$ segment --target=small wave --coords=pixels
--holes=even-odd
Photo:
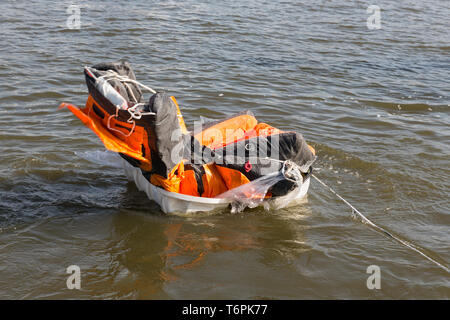
[[[400,110],[404,112],[421,112],[440,111],[444,111],[446,107],[442,105],[433,105],[422,103],[404,103],[403,101],[398,103],[392,102],[387,102],[367,100],[360,100],[360,102],[368,105],[386,110],[391,111],[398,111]]]
[[[42,92],[37,92],[25,95],[13,95],[7,96],[0,98],[0,102],[18,101],[23,102],[28,102],[35,101],[40,99],[47,98],[52,99],[65,98],[68,96],[64,94],[59,92],[51,91],[44,91]]]
[[[81,158],[90,162],[104,166],[108,166],[116,168],[122,168],[122,160],[119,155],[115,153],[110,151],[105,151],[97,150],[95,151],[94,151],[75,152],[75,154]]]

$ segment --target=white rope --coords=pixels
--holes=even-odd
[[[120,75],[116,72],[112,70],[107,70],[105,74],[99,77],[98,79],[103,79],[106,81],[113,80],[117,80],[124,83],[129,90],[135,103],[133,106],[126,109],[129,113],[131,117],[127,120],[130,124],[132,120],[135,127],[135,123],[133,119],[137,119],[137,120],[141,119],[143,115],[155,115],[155,112],[143,112],[136,108],[145,104],[139,103],[133,92],[131,88],[127,83],[128,82],[134,83],[144,88],[153,93],[157,92],[151,88],[146,86],[135,80],[133,80],[126,76]]]
[[[155,94],[156,92],[155,90],[149,87],[144,85],[141,83],[126,76],[122,75],[120,75],[116,72],[112,70],[107,70],[105,74],[99,77],[99,78],[103,78],[107,81],[112,80],[118,80],[122,82],[130,82],[135,84]]]
[[[360,216],[362,220],[374,228],[378,230],[400,243],[414,251],[418,253],[441,268],[450,273],[449,268],[440,263],[427,255],[413,245],[406,241],[399,238],[391,233],[385,229],[377,225],[371,221],[367,218],[351,204],[330,187],[323,182],[312,173],[312,177],[322,185],[329,190],[341,200],[346,204],[356,213]]]
[[[110,125],[110,121],[112,117],[118,117],[118,114],[119,108],[116,107],[116,114],[110,115],[108,118],[107,123],[107,127],[109,130],[117,132],[125,136],[125,137],[129,137],[134,131],[136,125],[134,120],[131,122],[128,121],[126,122],[133,123],[133,127],[132,128],[128,134],[126,134],[119,130],[111,127]],[[130,117],[129,121],[131,119]]]
[[[137,108],[145,104],[139,102],[135,96],[132,89],[127,82],[133,83],[153,93],[157,92],[151,88],[146,86],[141,83],[126,76],[120,75],[113,70],[107,70],[105,74],[99,77],[95,77],[94,73],[89,70],[91,68],[85,67],[89,72],[92,77],[97,81],[100,79],[104,79],[107,82],[111,80],[117,80],[123,83],[127,88],[132,97],[134,105],[126,109],[130,116],[130,117],[126,122],[134,124],[131,130],[127,135],[121,131],[111,127],[110,121],[113,117],[117,118],[119,109],[116,105],[116,114],[108,117],[107,126],[109,130],[117,132],[125,136],[125,137],[129,137],[134,131],[136,125],[135,120],[139,120],[145,115],[155,115],[155,112],[143,112]]]
[[[128,121],[132,118],[140,120],[142,116],[147,115],[154,115],[157,113],[151,112],[143,112],[136,108],[145,104],[142,103],[138,103],[127,109],[127,110],[130,114],[130,119]]]
[[[129,92],[131,95],[133,99],[133,102],[138,103],[139,103],[139,102],[135,96],[132,89],[131,89],[130,85],[125,82],[122,83],[128,88]]]

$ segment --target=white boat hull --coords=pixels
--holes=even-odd
[[[152,184],[143,176],[140,169],[132,166],[123,159],[123,166],[128,179],[134,181],[138,189],[145,192],[149,199],[153,200],[160,206],[162,211],[168,214],[188,214],[198,212],[206,212],[228,208],[231,202],[229,199],[217,198],[211,198],[191,196],[167,191]],[[306,196],[310,183],[309,177],[302,185],[285,196],[263,201],[271,208],[280,208],[296,204]]]

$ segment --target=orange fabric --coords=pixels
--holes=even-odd
[[[316,153],[316,152],[314,148],[310,145],[308,145],[308,146],[310,150],[313,154],[314,156]]]
[[[241,185],[249,182],[249,179],[239,171],[225,167],[220,166],[216,164],[216,167],[220,174],[228,189],[231,189],[237,187]]]
[[[276,128],[265,123],[259,123],[255,126],[254,130],[256,134],[256,136],[266,136],[283,133],[284,132]]]
[[[195,174],[193,170],[184,170],[184,177],[180,185],[180,193],[190,195],[196,196],[207,197],[211,198],[216,196],[228,190],[226,185],[216,167],[214,163],[203,165],[204,173],[201,178],[203,186],[203,193],[199,196],[198,189],[198,183],[196,179]]]
[[[257,124],[256,118],[250,115],[241,115],[236,117],[226,120],[204,130],[196,135],[195,134],[195,138],[198,139],[201,144],[207,146],[212,149],[219,148],[224,146],[232,142],[243,138],[246,132],[254,128]]]
[[[283,133],[284,132],[280,130],[265,123],[258,123],[254,128],[246,132],[245,132],[244,136],[233,142],[237,142],[242,140],[254,138],[259,136],[264,137],[266,137],[272,135]]]
[[[204,193],[200,196],[212,198],[216,196],[228,190],[228,189],[217,168],[213,162],[212,164],[208,164],[203,166],[205,173],[202,177],[203,184],[204,188]]]
[[[187,134],[187,129],[182,115],[178,104],[174,96],[172,96],[170,97],[175,104],[177,108],[177,115],[180,127],[183,134]]]
[[[227,120],[209,128],[200,133],[195,136],[200,142],[202,144],[212,149],[221,148],[231,143],[260,136],[266,136],[283,133],[284,132],[265,123],[257,123],[257,121],[254,117],[247,115],[243,115]],[[230,125],[230,127],[226,126]]]
[[[140,161],[141,163],[140,168],[149,172],[152,168],[150,154],[150,148],[155,146],[148,146],[147,142],[148,140],[147,133],[142,127],[116,120],[114,115],[110,115],[102,108],[97,103],[96,106],[104,115],[103,119],[92,110],[95,102],[93,98],[89,95],[85,108],[81,109],[71,104],[61,103],[60,108],[66,107],[100,138],[106,148],[112,151],[122,153]],[[184,175],[184,164],[180,163],[170,172],[167,179],[159,175],[155,174],[151,176],[150,181],[154,185],[163,187],[166,191],[179,192],[180,183]],[[143,156],[142,151],[143,146],[145,151],[145,157]],[[115,130],[108,130],[108,123],[110,128]]]
[[[96,113],[92,110],[92,104],[81,110],[77,107],[71,104],[61,103],[60,108],[66,107],[100,138],[106,148],[111,151],[123,153],[140,161],[143,163],[151,166],[150,160],[143,157],[141,149],[136,147],[112,134],[108,129],[104,127],[102,122],[98,116],[91,116]],[[105,118],[107,118],[107,114],[105,112]]]
[[[184,164],[185,163],[181,162],[174,167],[172,171],[168,175],[167,179],[157,174],[152,174],[150,178],[150,183],[156,186],[159,186],[163,188],[168,191],[173,192],[180,193],[180,185],[185,176],[184,173]]]
[[[180,184],[179,193],[187,195],[196,196],[201,196],[198,192],[198,188],[197,181],[195,176],[195,172],[192,170],[185,170],[184,173],[184,178],[181,182]]]

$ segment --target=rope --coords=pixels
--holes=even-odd
[[[105,74],[99,77],[98,79],[103,79],[106,81],[117,80],[123,83],[128,88],[135,103],[133,106],[126,109],[129,113],[131,117],[126,121],[134,124],[133,129],[128,136],[129,136],[134,129],[135,123],[133,119],[141,119],[145,115],[155,115],[155,112],[143,112],[136,108],[145,104],[139,103],[134,95],[133,91],[127,83],[128,82],[134,83],[144,88],[153,93],[157,92],[151,88],[146,86],[135,80],[133,80],[126,76],[120,75],[112,70],[107,70]]]
[[[115,79],[120,81],[123,82],[130,82],[142,87],[143,88],[155,94],[156,92],[155,90],[149,87],[144,85],[141,83],[128,77],[123,75],[119,75],[119,74],[112,70],[107,70],[105,74],[99,77],[99,78],[103,78],[108,81],[109,80]]]
[[[155,115],[155,112],[143,112],[137,108],[145,104],[139,103],[137,99],[134,94],[132,89],[127,82],[133,83],[153,93],[157,92],[151,88],[146,86],[141,83],[126,76],[120,75],[116,72],[112,70],[107,70],[105,74],[99,77],[95,77],[95,75],[90,70],[90,68],[86,67],[84,69],[88,70],[90,75],[97,81],[100,79],[104,79],[107,82],[111,80],[117,80],[123,83],[127,88],[132,97],[134,105],[126,109],[130,115],[130,117],[126,122],[134,124],[131,130],[127,135],[121,131],[111,127],[110,122],[113,117],[117,118],[119,109],[116,105],[116,114],[109,116],[107,122],[107,126],[109,130],[117,132],[127,137],[131,136],[134,131],[136,124],[134,119],[140,120],[144,115]]]
[[[147,115],[155,115],[155,113],[153,112],[143,112],[136,108],[145,104],[142,103],[138,103],[127,109],[127,110],[130,114],[130,118],[128,121],[132,119],[132,118],[140,120],[142,116]]]
[[[128,122],[131,123],[133,123],[133,127],[132,128],[128,134],[126,134],[119,130],[111,127],[110,125],[110,121],[112,117],[118,117],[118,114],[119,108],[116,107],[116,114],[114,114],[108,117],[107,123],[107,127],[108,129],[119,133],[127,137],[131,136],[131,135],[134,131],[136,125],[134,120],[131,122],[129,121],[132,118],[128,119],[127,123]]]
[[[330,191],[346,204],[352,209],[354,213],[356,213],[360,216],[362,220],[374,228],[380,231],[389,237],[393,239],[407,247],[412,250],[418,253],[444,270],[450,273],[449,268],[430,257],[410,243],[394,235],[385,229],[377,225],[371,221],[367,218],[351,204],[330,187],[323,182],[313,174],[312,175],[313,178]]]

